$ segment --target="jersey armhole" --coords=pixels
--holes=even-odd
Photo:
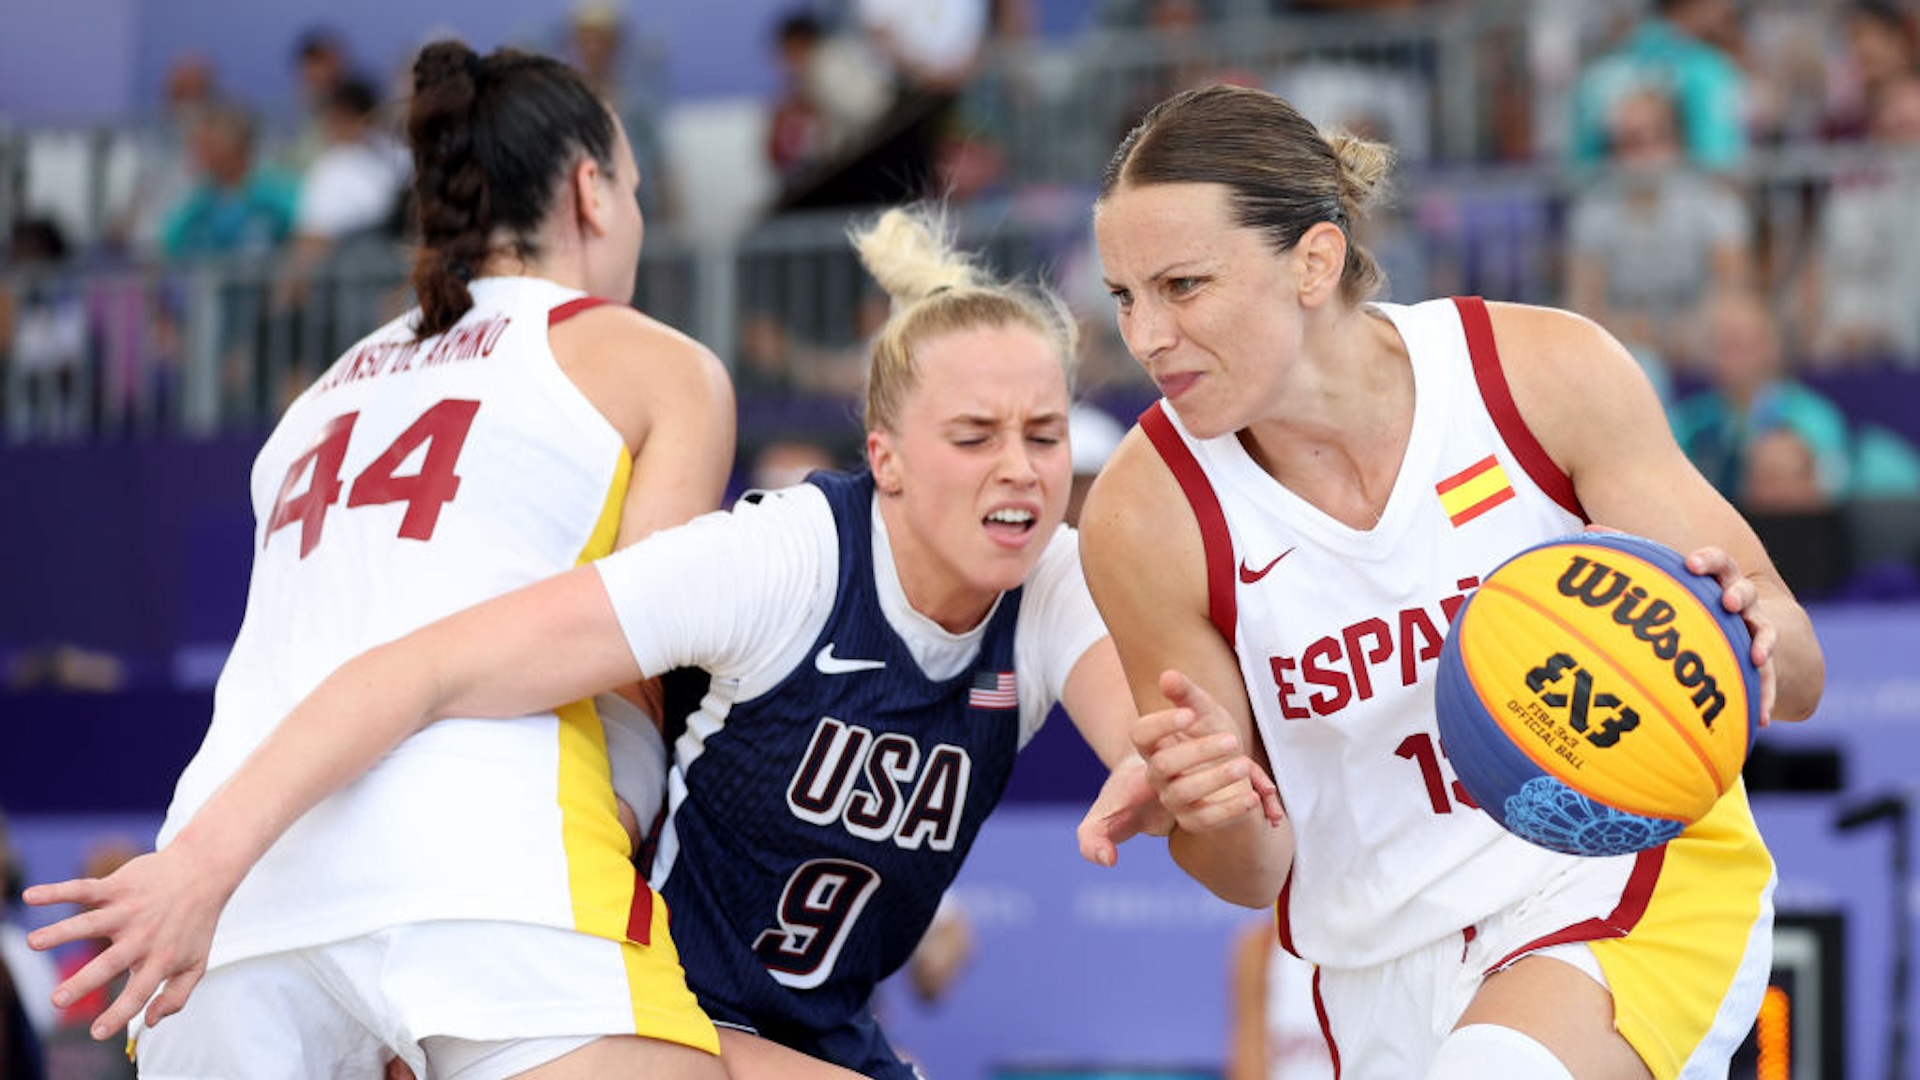
[[[613,303],[609,299],[593,296],[582,296],[558,305],[550,309],[548,317],[549,329],[583,312]]]
[[[1476,382],[1482,399],[1503,440],[1533,482],[1556,503],[1585,522],[1591,522],[1579,501],[1569,476],[1555,464],[1517,409],[1497,351],[1488,311],[1482,297],[1454,297],[1466,337]]]
[[[1233,579],[1233,561],[1231,537],[1218,496],[1202,468],[1165,412],[1166,404],[1162,401],[1149,406],[1139,417],[1140,425],[1179,483],[1197,519],[1202,535],[1206,566],[1209,618],[1230,647],[1235,644],[1237,611]]]

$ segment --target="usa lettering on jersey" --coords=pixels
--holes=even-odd
[[[869,842],[891,842],[906,850],[951,851],[958,839],[973,764],[965,748],[941,742],[925,753],[912,735],[895,732],[879,732],[823,716],[790,782],[786,802],[796,818],[821,827],[839,822],[849,834]]]

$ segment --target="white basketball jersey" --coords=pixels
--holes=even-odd
[[[250,480],[257,528],[246,616],[217,688],[211,730],[179,781],[160,839],[164,845],[285,714],[327,674],[363,650],[475,603],[558,573],[611,548],[632,464],[622,437],[559,369],[549,344],[549,323],[596,302],[552,283],[533,279],[483,279],[473,283],[474,308],[444,335],[417,341],[410,312],[357,343],[291,406],[257,457]],[[212,962],[321,943],[412,920],[466,918],[534,922],[621,938],[634,900],[632,871],[613,809],[603,732],[590,702],[517,720],[444,720],[407,740],[363,778],[321,803],[289,830],[250,872],[220,918]]]
[[[1570,859],[1515,838],[1470,804],[1441,751],[1434,715],[1432,679],[1450,619],[1484,573],[1532,542],[1577,531],[1584,522],[1569,481],[1529,433],[1513,408],[1480,301],[1438,300],[1411,306],[1377,304],[1405,340],[1417,389],[1410,441],[1383,515],[1371,531],[1348,528],[1284,487],[1254,461],[1234,434],[1201,441],[1187,434],[1165,401],[1148,410],[1141,423],[1193,503],[1206,542],[1211,618],[1236,647],[1254,715],[1298,839],[1293,869],[1278,904],[1282,944],[1323,966],[1371,965],[1463,930],[1534,889]]]

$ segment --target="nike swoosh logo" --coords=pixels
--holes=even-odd
[[[1295,548],[1290,548],[1281,553],[1263,567],[1256,571],[1250,568],[1244,559],[1241,564],[1238,571],[1240,582],[1247,584],[1254,584],[1263,578],[1282,560],[1292,553]]]
[[[815,656],[814,663],[817,670],[822,673],[832,675],[883,669],[886,665],[886,661],[869,659],[849,659],[837,657],[833,654],[834,645],[829,641]]]

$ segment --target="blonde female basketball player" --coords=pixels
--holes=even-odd
[[[868,1009],[873,985],[909,958],[1005,783],[1017,752],[1058,699],[1105,761],[1126,759],[1133,712],[1116,656],[1079,575],[1076,534],[1061,527],[1070,481],[1068,426],[1072,325],[1045,296],[995,283],[950,249],[929,220],[893,210],[856,238],[863,259],[894,298],[894,313],[874,344],[867,405],[869,472],[827,474],[654,536],[590,565],[441,621],[347,663],[292,712],[167,850],[105,882],[69,884],[35,896],[101,905],[41,934],[41,945],[82,935],[114,937],[110,958],[73,981],[75,993],[132,966],[136,1004],[160,977],[193,970],[225,895],[283,832],[291,839],[325,812],[330,791],[380,777],[411,741],[497,725],[445,717],[510,716],[682,666],[706,668],[713,684],[678,743],[652,881],[666,902],[690,984],[717,1025],[733,1075],[790,1076],[814,1058],[893,1080],[917,1075],[893,1053]]]
[[[437,42],[417,58],[409,120],[422,244],[412,282],[421,305],[355,345],[291,406],[257,457],[252,480],[257,542],[246,618],[217,689],[214,721],[179,783],[153,860],[138,873],[222,914],[196,921],[190,943],[120,939],[56,993],[67,1002],[129,967],[130,986],[93,1027],[101,1038],[127,1024],[157,990],[135,1043],[142,1076],[375,1076],[394,1054],[426,1076],[722,1076],[715,1029],[697,1006],[644,881],[636,881],[610,778],[607,727],[590,701],[541,712],[561,697],[531,703],[511,722],[453,722],[396,743],[369,776],[329,772],[330,795],[298,822],[282,812],[219,814],[251,788],[239,765],[260,745],[309,745],[276,722],[327,674],[357,653],[468,605],[548,576],[717,505],[729,469],[734,432],[730,382],[712,353],[620,302],[632,295],[642,236],[635,163],[618,120],[569,67],[543,57]],[[34,902],[107,903],[36,945],[90,935],[123,893],[106,886],[36,888]],[[250,871],[221,848],[205,818],[244,825]]]
[[[1462,799],[1436,737],[1431,681],[1450,614],[1481,575],[1520,548],[1593,522],[1662,540],[1724,585],[1724,603],[1750,623],[1769,714],[1794,720],[1810,715],[1823,685],[1822,658],[1805,614],[1779,580],[1751,529],[1678,452],[1653,393],[1626,352],[1598,326],[1565,312],[1467,300],[1368,304],[1379,273],[1351,235],[1388,166],[1385,148],[1345,136],[1325,138],[1282,100],[1258,91],[1218,87],[1178,95],[1152,110],[1113,155],[1094,211],[1099,251],[1125,341],[1162,391],[1096,484],[1083,514],[1088,582],[1113,633],[1144,718],[1133,734],[1164,807],[1178,818],[1171,849],[1187,870],[1225,898],[1253,906],[1276,904],[1281,944],[1319,965],[1319,990],[1340,1075],[1351,1080],[1717,1076],[1755,1016],[1767,973],[1773,869],[1738,788],[1677,841],[1637,857],[1579,860],[1527,845]],[[1265,751],[1291,824],[1271,829],[1252,808],[1241,751]],[[1089,855],[1112,859],[1110,828],[1096,812],[1082,829]]]

